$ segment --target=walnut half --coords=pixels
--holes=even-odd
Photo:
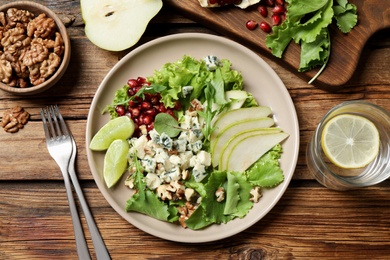
[[[25,124],[27,124],[30,114],[26,111],[20,106],[15,107],[5,111],[4,112],[2,120],[2,126],[4,130],[5,131],[11,133],[16,133],[17,132],[24,127]]]

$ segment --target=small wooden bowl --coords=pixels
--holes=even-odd
[[[19,95],[25,95],[36,94],[44,91],[48,89],[57,83],[64,74],[68,66],[70,59],[71,51],[70,40],[66,29],[64,25],[57,15],[47,7],[37,3],[30,1],[18,1],[0,6],[0,12],[6,12],[8,9],[13,8],[24,10],[27,10],[37,16],[40,14],[44,13],[55,21],[58,31],[61,35],[63,39],[65,48],[63,54],[61,58],[61,63],[53,75],[48,78],[42,83],[38,85],[24,88],[16,87],[12,87],[4,83],[0,82],[0,89],[1,89],[7,92]]]

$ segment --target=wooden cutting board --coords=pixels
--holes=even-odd
[[[300,47],[296,44],[292,42],[287,48],[282,58],[276,58],[271,54],[271,50],[266,47],[265,42],[266,34],[259,27],[252,31],[248,30],[245,25],[248,20],[252,19],[260,23],[263,19],[271,24],[271,8],[267,18],[263,18],[256,9],[256,5],[243,10],[237,7],[231,6],[227,6],[219,8],[202,8],[197,0],[166,0],[163,2],[179,10],[185,16],[214,30],[219,33],[244,45],[258,53],[274,60],[279,64],[287,68],[306,80],[310,80],[317,72],[318,68],[305,73],[298,72],[300,52]],[[354,3],[357,7],[358,11],[358,24],[350,33],[344,34],[334,26],[332,25],[330,29],[331,37],[331,56],[326,68],[313,84],[313,85],[333,90],[337,90],[349,81],[354,73],[359,61],[360,56],[367,41],[374,33],[386,28],[390,28],[390,0],[349,0],[350,3]]]

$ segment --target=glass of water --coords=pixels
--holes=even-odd
[[[338,105],[329,111],[322,119],[319,123],[312,138],[307,146],[306,155],[306,159],[308,167],[311,173],[317,181],[326,187],[336,190],[345,190],[374,185],[379,183],[390,177],[390,113],[384,109],[376,105],[363,101],[348,101]],[[331,162],[325,154],[321,144],[321,140],[324,128],[328,121],[337,116],[345,114],[364,117],[373,123],[377,129],[379,134],[379,150],[377,155],[374,160],[365,167],[357,168],[341,168]]]

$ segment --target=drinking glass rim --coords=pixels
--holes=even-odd
[[[314,151],[317,155],[317,160],[319,160],[318,164],[320,164],[325,167],[327,171],[331,176],[344,185],[353,186],[357,188],[362,187],[374,185],[386,180],[389,176],[377,180],[371,183],[363,183],[359,184],[351,181],[360,177],[353,177],[345,178],[333,172],[324,161],[320,155],[322,149],[321,144],[322,126],[329,120],[325,120],[335,111],[341,108],[349,105],[358,104],[371,107],[377,110],[382,113],[390,119],[390,112],[380,106],[367,101],[359,100],[352,100],[350,101],[345,101],[335,106],[328,111],[321,119],[316,129],[313,137],[314,139]],[[329,179],[329,175],[323,174],[325,178]]]

